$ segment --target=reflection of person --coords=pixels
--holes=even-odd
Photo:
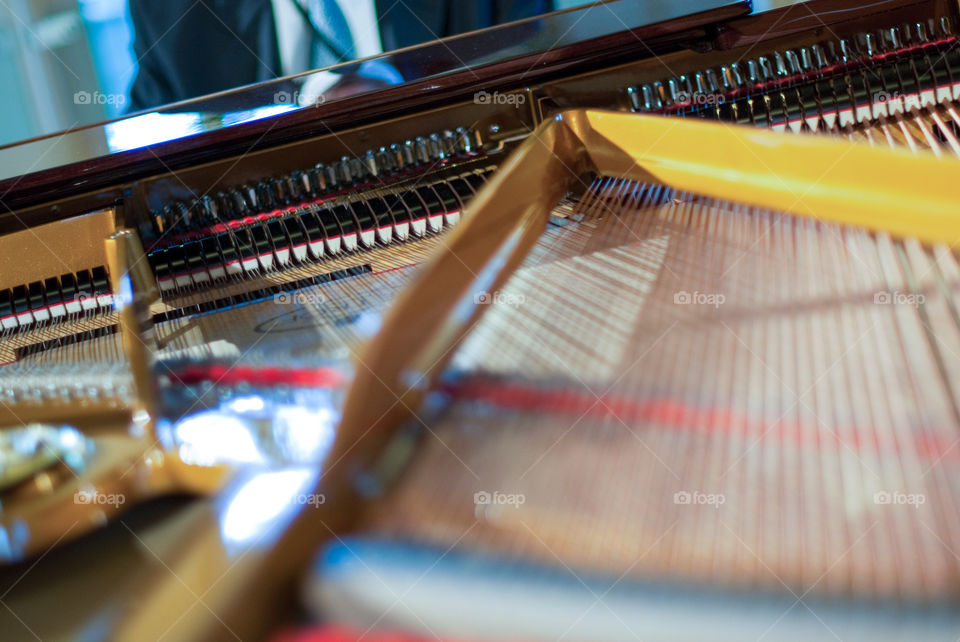
[[[334,0],[208,0],[198,3],[193,0],[129,0],[135,34],[134,49],[140,67],[131,89],[130,109],[138,110],[200,96],[371,55],[546,12],[551,9],[551,0]]]

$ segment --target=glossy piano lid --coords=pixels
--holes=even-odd
[[[0,147],[0,204],[12,208],[92,190],[148,174],[288,141],[307,132],[317,133],[423,105],[429,101],[480,90],[522,85],[575,64],[635,53],[634,58],[650,54],[671,41],[669,36],[748,14],[751,0],[611,0],[478,31],[316,71],[240,88],[131,115],[120,119]],[[349,100],[363,94],[367,96],[362,104]]]

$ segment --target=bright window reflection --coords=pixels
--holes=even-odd
[[[256,544],[268,545],[272,539],[271,534],[279,533],[287,521],[305,503],[298,500],[312,489],[315,482],[316,472],[309,469],[295,469],[257,474],[243,483],[228,500],[221,522],[221,532],[224,542],[229,546]]]
[[[108,148],[114,152],[140,148],[202,132],[211,129],[211,123],[206,121],[202,113],[164,113],[152,112],[110,123],[105,126]],[[226,126],[253,121],[296,109],[297,105],[283,104],[256,109],[209,116],[216,119],[216,124]]]
[[[174,434],[180,458],[187,464],[206,466],[213,466],[219,463],[257,463],[265,461],[263,455],[251,432],[251,428],[247,422],[236,416],[217,411],[205,411],[187,417],[176,424]]]

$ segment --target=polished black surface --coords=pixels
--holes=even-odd
[[[295,126],[290,135],[302,133],[307,122],[316,134],[343,121],[344,108],[396,105],[398,110],[415,102],[454,94],[451,88],[496,90],[494,68],[506,69],[512,82],[536,79],[547,66],[560,67],[567,61],[558,60],[557,51],[586,52],[595,55],[614,34],[626,35],[642,51],[654,52],[645,44],[672,32],[707,25],[750,12],[750,0],[613,0],[504,25],[321,70],[241,88],[129,116],[118,120],[0,147],[0,203],[11,208],[30,200],[22,194],[36,185],[47,199],[59,188],[74,193],[104,186],[104,172],[117,167],[117,178],[142,175],[147,167],[175,169],[178,163],[196,162],[203,150],[217,143],[224,153],[247,151],[257,146],[285,142],[276,134]]]

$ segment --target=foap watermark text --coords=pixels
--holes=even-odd
[[[483,291],[474,295],[474,303],[478,305],[505,305],[513,307],[517,307],[525,303],[525,296],[498,291],[492,292]]]
[[[307,494],[299,494],[294,498],[295,504],[318,507],[326,503],[326,499],[324,494],[314,493]]]
[[[679,291],[674,294],[673,300],[674,304],[681,305],[691,305],[710,306],[718,308],[725,303],[725,295],[718,293],[711,293],[695,292]]]
[[[324,294],[317,292],[307,293],[309,292],[281,292],[273,296],[274,303],[278,305],[319,305],[327,302],[327,298]]]
[[[677,505],[704,505],[711,506],[718,508],[725,503],[725,495],[720,493],[705,493],[695,490],[693,491],[679,491],[674,493],[673,498],[673,503]]]
[[[676,97],[676,104],[687,104],[695,106],[712,106],[724,104],[726,100],[724,94],[719,94],[695,92],[690,92],[680,91]]]
[[[117,508],[125,503],[126,499],[125,494],[113,493],[109,494],[90,489],[77,491],[74,495],[74,503],[80,505],[112,506]]]
[[[112,105],[121,106],[125,105],[127,99],[125,94],[119,94],[103,93],[99,91],[90,92],[81,90],[76,92],[73,97],[74,104],[81,105]]]
[[[275,92],[273,98],[273,103],[277,105],[313,106],[322,105],[325,101],[325,96],[312,94],[302,93],[299,91],[287,91],[282,90]]]
[[[874,293],[874,303],[880,305],[906,305],[916,307],[925,304],[925,295],[895,291],[883,291]]]
[[[506,493],[498,491],[488,492],[490,491],[479,491],[474,494],[474,504],[477,506],[498,506],[503,505],[518,508],[525,503],[525,495],[516,493]]]
[[[916,508],[926,503],[926,498],[924,494],[914,493],[907,493],[899,491],[879,491],[874,494],[874,503],[877,505],[901,505],[912,506]]]
[[[489,92],[482,90],[474,93],[474,103],[480,105],[510,105],[518,107],[526,103],[526,96],[521,93],[501,93],[497,91]]]

